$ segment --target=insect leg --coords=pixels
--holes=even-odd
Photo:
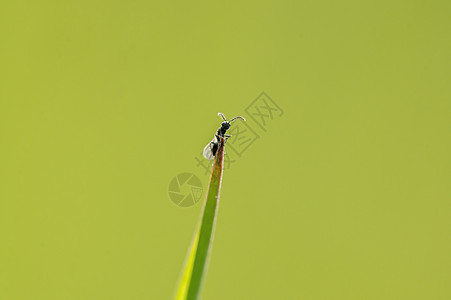
[[[232,137],[232,135],[225,135],[224,138],[225,138],[225,142],[227,142],[228,138]]]

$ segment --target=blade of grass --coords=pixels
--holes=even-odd
[[[203,207],[199,225],[192,242],[191,248],[184,267],[183,274],[181,278],[175,299],[178,300],[188,300],[199,299],[203,280],[205,276],[210,252],[212,246],[215,226],[218,208],[223,169],[224,147],[224,139],[220,137],[220,141],[213,166],[206,198]]]

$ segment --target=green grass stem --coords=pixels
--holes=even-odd
[[[210,179],[207,195],[204,203],[198,227],[193,239],[180,281],[175,298],[177,300],[190,300],[199,299],[204,278],[206,273],[210,252],[212,247],[218,208],[223,170],[224,148],[224,139],[220,137],[220,143],[215,158]]]

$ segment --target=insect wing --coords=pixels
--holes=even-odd
[[[213,145],[213,141],[209,143],[205,146],[205,147],[203,151],[203,155],[206,159],[210,160],[214,158],[214,156],[212,151]]]

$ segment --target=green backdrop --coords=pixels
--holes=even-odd
[[[451,53],[449,1],[246,1],[198,2],[92,1],[2,1],[0,11],[0,299],[171,299],[200,212],[201,203],[185,208],[174,205],[168,197],[168,182],[180,172],[194,173],[206,188],[208,177],[196,160],[220,124],[219,110],[229,117],[243,115],[259,138],[225,170],[215,239],[203,299],[451,299],[451,210],[450,173]],[[260,128],[247,109],[263,91],[284,111]]]

